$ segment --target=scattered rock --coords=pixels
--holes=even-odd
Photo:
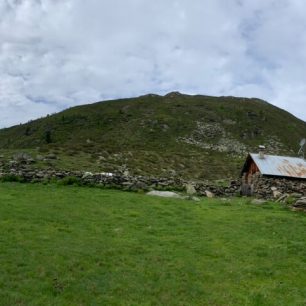
[[[191,200],[198,202],[200,201],[200,198],[194,196],[190,198],[192,199]]]
[[[30,154],[23,152],[19,152],[21,153],[17,153],[13,156],[13,160],[16,162],[21,163],[31,163],[35,162],[31,155],[28,155]]]
[[[251,202],[251,204],[256,205],[262,205],[266,203],[266,200],[260,199],[253,199]]]

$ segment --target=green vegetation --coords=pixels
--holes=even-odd
[[[0,130],[0,154],[8,158],[21,150],[31,153],[35,157],[40,155],[44,157],[50,153],[55,154],[57,159],[37,163],[37,167],[55,167],[60,169],[94,171],[113,171],[126,166],[133,174],[149,174],[161,176],[172,174],[186,178],[215,180],[236,177],[247,151],[257,151],[258,144],[265,144],[269,152],[283,154],[296,155],[298,143],[305,135],[306,123],[286,112],[258,99],[251,99],[227,97],[191,96],[173,93],[165,96],[149,95],[136,98],[102,102],[71,108],[59,113],[21,125]],[[210,149],[207,145],[217,146],[226,140],[233,142],[232,148],[222,152]],[[245,152],[241,153],[233,152],[240,146],[245,146]],[[197,143],[190,144],[186,139],[191,139]]]
[[[0,229],[1,233],[0,272],[0,305],[236,305],[306,305],[305,274],[306,245],[305,241],[306,219],[304,214],[294,213],[278,205],[270,203],[260,206],[251,205],[247,199],[222,200],[218,199],[204,199],[200,202],[156,198],[140,194],[83,187],[10,183],[1,183],[0,188]]]

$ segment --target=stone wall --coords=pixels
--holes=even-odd
[[[266,177],[259,174],[255,174],[252,178],[252,195],[258,198],[271,199],[277,199],[285,195],[295,195],[299,194],[301,196],[306,196],[306,180],[292,179],[286,178]]]
[[[68,171],[49,169],[42,170],[36,169],[28,165],[24,164],[5,165],[0,163],[0,178],[11,176],[20,178],[26,182],[47,182],[53,180],[61,180],[68,177],[77,178],[80,183],[86,185],[93,185],[103,187],[134,191],[143,190],[173,190],[186,191],[187,186],[192,186],[196,194],[200,196],[207,196],[211,195],[223,197],[228,196],[238,196],[240,189],[240,185],[239,181],[232,181],[229,186],[218,186],[218,185],[206,182],[191,182],[181,178],[173,177],[165,178],[159,177],[137,176],[133,176],[122,173],[95,173],[76,171]]]

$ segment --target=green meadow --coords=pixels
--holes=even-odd
[[[1,183],[0,191],[0,305],[278,305],[306,305],[306,214],[292,212],[278,204],[269,203],[259,206],[251,205],[249,199],[204,199],[199,202],[151,197],[147,195],[95,188],[33,184]]]

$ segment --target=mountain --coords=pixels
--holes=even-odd
[[[28,152],[38,160],[37,167],[51,167],[93,171],[110,171],[128,169],[132,174],[155,175],[160,176],[175,175],[187,178],[215,180],[234,177],[238,175],[247,152],[256,150],[259,144],[265,145],[269,153],[289,155],[296,155],[299,141],[306,136],[306,124],[289,113],[262,100],[231,97],[215,97],[196,95],[192,96],[173,92],[163,96],[151,94],[133,98],[108,101],[74,107],[58,113],[20,125],[0,130],[0,150],[4,158],[9,158],[17,152]],[[57,160],[43,159],[51,155]]]

